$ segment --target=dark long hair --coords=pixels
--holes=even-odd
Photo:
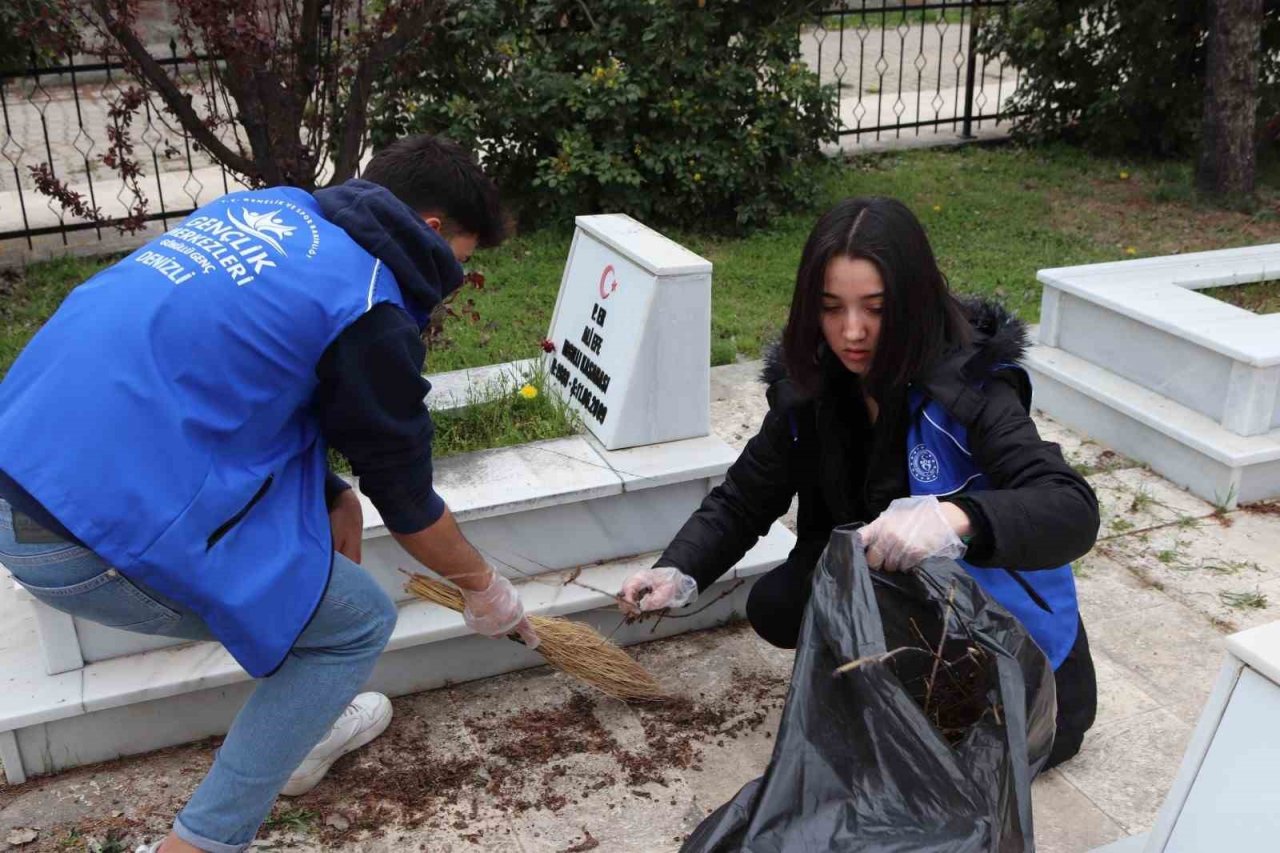
[[[858,197],[841,201],[822,216],[811,231],[801,258],[788,322],[782,338],[788,375],[804,393],[815,394],[821,390],[826,348],[820,321],[827,264],[835,257],[865,259],[876,266],[884,285],[884,305],[878,342],[866,381],[873,394],[897,386],[904,386],[952,348],[965,344],[970,338],[969,322],[939,269],[923,227],[913,213],[898,200],[885,197]]]

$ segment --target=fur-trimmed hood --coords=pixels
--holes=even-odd
[[[984,376],[998,365],[1020,362],[1029,344],[1026,324],[994,300],[980,298],[961,299],[961,306],[974,331],[973,339],[966,349],[969,353],[960,361],[964,374],[970,377]],[[787,377],[782,343],[778,340],[766,347],[760,380],[770,387]]]

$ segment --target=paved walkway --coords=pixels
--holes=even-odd
[[[256,849],[383,851],[673,851],[698,821],[766,767],[789,675],[791,655],[766,645],[742,623],[636,647],[639,658],[689,697],[690,704],[673,710],[636,707],[584,695],[564,676],[540,669],[398,699],[396,719],[386,737],[337,765],[328,780],[306,797],[280,804]],[[1041,428],[1091,480],[1105,509],[1101,543],[1078,567],[1080,596],[1100,679],[1100,715],[1078,758],[1039,779],[1034,786],[1037,849],[1044,853],[1078,853],[1149,827],[1169,785],[1222,656],[1224,634],[1280,618],[1280,520],[1266,508],[1223,513],[1140,467],[1040,416]],[[39,832],[23,851],[82,849],[87,839],[134,841],[162,830],[211,761],[207,743],[73,771],[16,788],[0,787],[0,843]],[[713,369],[713,421],[715,433],[739,448],[751,437],[764,409],[756,363]]]

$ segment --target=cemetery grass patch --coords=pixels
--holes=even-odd
[[[1201,291],[1204,295],[1215,298],[1260,315],[1280,313],[1280,281],[1268,281],[1251,284],[1210,288]]]
[[[711,363],[757,358],[785,323],[798,259],[818,212],[844,196],[874,194],[900,197],[923,221],[944,273],[959,293],[994,297],[1030,323],[1039,320],[1040,289],[1034,274],[1044,268],[1280,241],[1280,219],[1273,211],[1280,198],[1280,165],[1270,159],[1260,165],[1259,205],[1255,212],[1223,211],[1196,201],[1190,162],[1140,161],[1095,156],[1064,146],[1025,147],[1006,145],[871,155],[825,166],[820,206],[783,215],[748,237],[723,239],[672,231],[663,232],[713,262]],[[529,358],[548,329],[572,235],[571,221],[517,236],[500,249],[479,253],[470,268],[485,274],[484,289],[465,294],[474,302],[476,319],[449,319],[442,339],[428,356],[426,368],[431,373]],[[65,260],[33,265],[0,281],[0,370],[6,370],[13,357],[68,290],[107,261]]]
[[[1194,186],[1192,161],[1139,161],[1088,156],[1063,148],[1077,159],[1092,164],[1079,172],[1079,184],[1054,190],[1054,225],[1065,234],[1093,245],[1100,254],[1095,260],[1114,260],[1176,254],[1280,242],[1280,156],[1263,156],[1259,162],[1256,201],[1251,209],[1222,209],[1198,199]],[[1280,298],[1265,285],[1215,289],[1205,293],[1261,313],[1280,309]]]
[[[576,415],[559,397],[543,391],[547,387],[545,374],[539,373],[526,378],[517,389],[481,392],[476,402],[461,408],[432,413],[436,430],[433,442],[433,456],[437,458],[489,448],[503,447],[526,442],[563,437],[577,432],[579,423]],[[520,391],[530,387],[537,393],[530,396]]]
[[[485,387],[473,389],[468,404],[460,408],[431,412],[435,430],[432,444],[433,458],[438,459],[457,454],[567,436],[578,431],[579,422],[575,413],[558,397],[545,393],[546,375],[539,370],[509,382],[494,382]],[[346,459],[331,449],[330,468],[339,473],[348,474],[352,471]]]
[[[73,288],[116,260],[118,255],[104,258],[64,258],[30,265],[23,269],[0,269],[0,378],[4,375],[18,354]]]
[[[1038,322],[1041,290],[1034,277],[1038,269],[1280,241],[1280,220],[1265,209],[1267,200],[1280,200],[1280,167],[1263,168],[1259,194],[1265,205],[1256,213],[1224,211],[1199,204],[1194,197],[1190,164],[1125,160],[1094,156],[1065,146],[1027,147],[1004,145],[864,156],[828,167],[820,206],[776,218],[770,225],[745,238],[720,238],[670,231],[664,233],[713,262],[711,360],[714,365],[755,358],[785,324],[797,265],[806,238],[820,210],[846,196],[875,194],[899,197],[915,211],[925,225],[942,269],[957,292],[995,298],[1029,322]],[[433,372],[523,357],[548,326],[572,232],[567,228],[522,235],[501,249],[480,255],[476,265],[486,276],[486,289],[475,296],[481,322],[450,326],[451,346],[429,356]],[[510,327],[519,337],[493,349]]]

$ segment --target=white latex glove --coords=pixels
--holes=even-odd
[[[530,649],[536,648],[540,641],[525,614],[519,593],[507,578],[494,571],[490,585],[483,591],[462,590],[465,606],[463,613],[464,622],[475,632],[493,638],[503,637],[513,632],[517,633]]]
[[[954,559],[962,557],[966,549],[943,505],[934,496],[922,496],[894,500],[879,517],[858,531],[866,552],[868,564],[871,568],[889,571],[903,571],[913,568],[929,557],[944,557]],[[951,504],[945,505],[963,517],[963,510]]]
[[[695,579],[670,566],[637,570],[624,583],[621,590],[622,599],[636,611],[649,611],[682,607],[691,603],[696,599],[698,591]]]

